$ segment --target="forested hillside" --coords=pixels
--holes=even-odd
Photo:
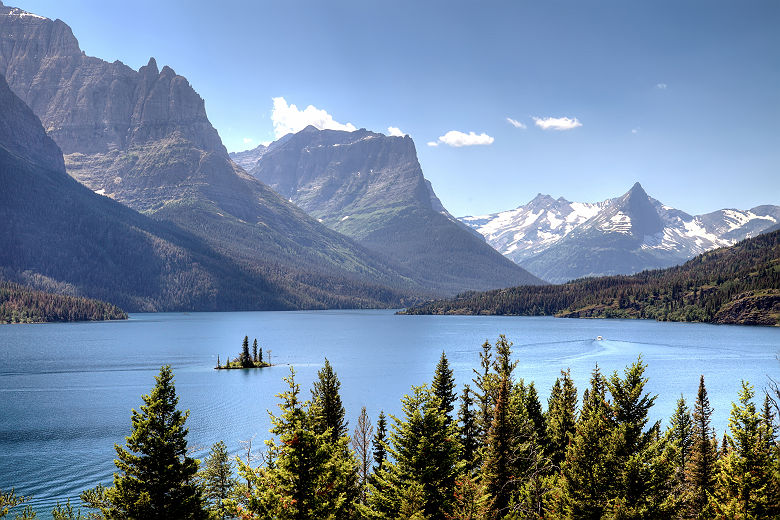
[[[33,323],[79,321],[94,321],[126,319],[128,315],[119,308],[111,304],[99,300],[55,294],[32,289],[18,284],[0,281],[0,324],[17,323]]]
[[[581,279],[566,284],[542,286],[522,286],[494,291],[466,293],[454,299],[437,301],[408,309],[407,314],[473,314],[613,318],[644,318],[665,321],[689,321],[742,324],[780,325],[780,231],[774,231],[739,243],[731,247],[719,249],[702,254],[682,265],[666,269],[646,271],[630,276],[613,276]]]

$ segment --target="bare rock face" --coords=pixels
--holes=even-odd
[[[117,61],[112,63],[84,55],[68,25],[0,4],[0,74],[5,75],[13,91],[34,110],[46,130],[65,153],[66,172],[92,190],[159,219],[170,221],[200,237],[211,247],[275,279],[301,297],[299,307],[398,305],[400,291],[421,290],[419,286],[395,265],[317,222],[231,161],[217,133],[208,120],[203,101],[184,77],[178,75],[169,67],[159,68],[154,59],[136,71]]]
[[[451,294],[464,291],[540,283],[540,280],[496,252],[482,238],[449,214],[435,194],[430,182],[424,177],[412,138],[389,136],[361,129],[353,132],[322,130],[310,126],[295,134],[288,134],[269,146],[231,155],[248,166],[247,171],[329,227],[356,240],[361,244],[407,268],[426,286],[440,293]]]

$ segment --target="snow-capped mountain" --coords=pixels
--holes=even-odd
[[[623,196],[596,203],[577,203],[540,194],[527,204],[514,209],[490,215],[462,217],[460,220],[480,233],[496,249],[533,273],[549,281],[560,282],[579,277],[612,274],[627,274],[645,269],[666,267],[681,263],[694,256],[711,249],[732,245],[738,241],[758,234],[780,222],[780,207],[771,205],[760,206],[749,210],[724,209],[703,215],[693,216],[665,205],[647,195],[640,184],[636,184]]]

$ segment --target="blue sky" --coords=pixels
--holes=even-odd
[[[224,0],[206,3],[199,0],[111,2],[92,0],[4,0],[9,5],[68,22],[86,53],[111,61],[118,59],[137,69],[152,56],[185,76],[206,101],[207,114],[231,152],[274,139],[274,97],[301,110],[311,104],[339,122],[386,133],[393,126],[414,137],[423,170],[447,208],[455,215],[479,214],[517,207],[541,192],[578,201],[594,201],[621,194],[639,180],[651,196],[692,214],[728,207],[747,208],[760,204],[780,204],[780,1],[526,1],[489,2],[288,0],[275,2]],[[465,138],[449,132],[475,133],[476,138]],[[470,146],[449,146],[471,141],[483,143]],[[507,117],[526,127],[518,129]]]

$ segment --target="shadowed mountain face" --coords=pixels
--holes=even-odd
[[[54,141],[48,137],[36,116],[11,90],[0,75],[0,223],[0,277],[22,282],[47,290],[104,299],[131,311],[295,308],[302,303],[299,298],[256,273],[248,272],[212,250],[199,239],[173,225],[154,221],[105,197],[95,194],[67,175],[61,153]]]
[[[694,217],[651,198],[637,182],[624,196],[597,203],[570,202],[562,198],[556,200],[541,194],[529,203],[516,209],[485,216],[464,217],[460,220],[482,234],[492,246],[530,271],[553,282],[561,282],[581,277],[633,273],[646,269],[661,268],[679,264],[708,250],[730,245],[763,232],[780,220],[780,207],[767,205],[745,210],[722,210]]]
[[[171,221],[197,235],[216,250],[264,274],[296,287],[296,291],[309,293],[315,301],[330,306],[343,305],[353,296],[357,305],[370,301],[397,305],[401,292],[426,291],[402,269],[317,222],[233,163],[206,116],[204,102],[185,79],[166,66],[159,70],[154,58],[137,72],[119,62],[110,63],[82,54],[69,26],[10,7],[0,7],[0,73],[5,75],[11,88],[35,111],[47,132],[65,152],[65,164],[69,174],[97,193],[105,195],[158,219]]]
[[[464,290],[541,282],[498,254],[479,236],[460,223],[446,211],[423,175],[412,139],[408,137],[390,137],[363,129],[353,132],[322,130],[310,126],[295,134],[288,135],[268,146],[232,155],[235,160],[248,168],[248,172],[331,228],[353,238],[368,248],[390,258],[410,270],[421,283],[439,292],[452,293]]]

